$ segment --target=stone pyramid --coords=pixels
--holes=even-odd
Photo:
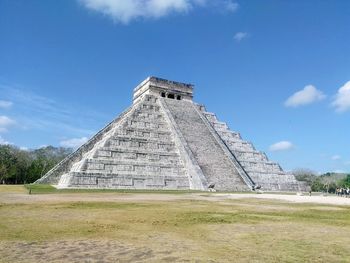
[[[239,133],[230,130],[226,123],[220,122],[214,114],[206,111],[205,106],[193,103],[193,85],[186,84],[153,77],[149,77],[134,89],[133,104],[127,110],[101,130],[87,142],[66,158],[35,183],[55,184],[58,188],[104,188],[127,189],[180,189],[207,190],[211,188],[221,191],[248,191],[260,186],[263,190],[272,191],[299,191],[306,187],[295,180],[294,175],[284,172],[280,166],[276,163],[269,161],[265,153],[257,151],[251,143],[243,140]]]

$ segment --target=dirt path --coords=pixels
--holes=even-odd
[[[316,203],[320,204],[343,205],[350,205],[350,198],[347,198],[335,196],[306,196],[294,195],[272,194],[231,194],[227,195],[222,195],[224,198],[224,196],[229,199],[251,198],[266,199],[272,199],[285,201],[299,203]],[[221,196],[220,194],[217,195]]]
[[[282,200],[283,201],[298,203],[312,203],[338,205],[350,205],[350,198],[339,197],[335,196],[305,196],[295,195],[273,194],[255,194],[257,193],[245,194],[203,193],[173,194],[139,193],[91,193],[43,194],[29,195],[25,193],[20,193],[2,192],[0,195],[0,203],[27,203],[50,202],[54,203],[59,202],[79,202],[83,201],[88,202],[141,202],[164,201],[189,200],[218,201],[222,201],[230,199],[245,199],[249,198],[268,199]]]

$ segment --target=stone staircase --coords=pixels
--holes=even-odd
[[[252,143],[243,140],[239,133],[230,130],[227,124],[219,121],[214,113],[207,112],[204,106],[200,105],[198,107],[211,125],[216,131],[229,148],[239,162],[242,168],[246,171],[250,178],[254,181],[255,185],[261,185],[263,190],[274,191],[298,191],[302,186],[295,178],[292,174],[285,173],[282,169],[279,164],[269,161],[265,153],[257,151],[254,147]]]
[[[167,108],[168,108],[180,131],[184,137],[206,178],[209,184],[215,184],[215,189],[219,190],[242,191],[250,190],[245,182],[244,182],[239,173],[220,145],[216,140],[195,108],[195,105],[189,101],[180,101],[168,99],[163,99]]]

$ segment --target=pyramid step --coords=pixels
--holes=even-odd
[[[270,168],[252,165],[246,166],[243,165],[244,168],[246,172],[251,173],[258,172],[267,174],[272,173],[284,174],[284,172],[277,168]]]
[[[160,161],[158,163],[154,162],[150,162],[146,160],[135,160],[131,159],[127,160],[122,160],[102,159],[87,159],[86,163],[88,168],[102,170],[107,165],[123,165],[140,166],[161,167],[177,168],[182,169],[184,168],[183,163],[178,160],[169,161],[168,163],[162,162],[164,160],[157,160]]]
[[[127,135],[119,135],[121,134],[111,136],[111,140],[112,139],[116,141],[132,141],[143,142],[147,141],[148,142],[152,142],[162,144],[173,143],[172,137],[168,134],[149,133],[143,133],[143,138],[142,136],[132,135],[131,134]],[[151,136],[152,134],[152,138]]]
[[[213,126],[215,130],[220,131],[228,131],[229,129],[228,125],[226,124],[228,123],[223,122],[215,121],[217,122],[213,122],[212,125]]]
[[[265,154],[261,152],[257,151],[235,151],[235,155],[237,159],[241,162],[268,162],[268,160]]]
[[[114,163],[116,164],[98,162],[96,163],[88,163],[87,167],[84,171],[92,173],[106,173],[104,174],[113,173],[118,173],[122,172],[128,174],[139,175],[137,174],[150,175],[165,175],[169,176],[178,175],[186,175],[186,172],[183,166],[165,165],[153,165],[149,163],[135,163],[133,164],[129,162],[128,163],[124,162]]]
[[[254,146],[250,143],[246,143],[238,142],[228,141],[230,142],[226,142],[226,144],[231,150],[235,152],[236,151],[247,151],[245,152],[251,151],[255,151],[255,150]]]
[[[113,157],[99,157],[95,159],[95,160],[99,161],[96,163],[112,164],[116,164],[116,159],[118,164],[119,163],[138,164],[142,164],[147,163],[154,166],[164,166],[183,167],[183,164],[181,160],[177,158],[176,159],[172,158],[166,159],[161,159],[153,158],[151,157],[142,159],[138,158],[133,159],[132,157],[136,157],[134,156],[127,156],[131,158],[129,158],[123,157],[126,155],[123,155],[117,159]]]
[[[147,128],[146,128],[127,127],[126,127],[122,129],[117,131],[116,134],[124,135],[128,135],[148,133],[150,134],[155,133],[167,135],[171,136],[171,132],[169,132],[169,129],[163,129],[165,130]]]
[[[189,189],[189,182],[187,176],[163,176],[141,175],[136,176],[127,174],[119,173],[115,174],[115,173],[108,174],[98,173],[91,173],[81,172],[83,173],[70,172],[71,178],[70,187],[83,187],[104,188],[137,189],[180,189]]]
[[[170,151],[170,152],[175,150],[175,143],[171,142],[160,142],[156,140],[152,141],[148,140],[135,140],[131,138],[127,139],[115,139],[111,138],[106,142],[105,146],[109,146],[116,147],[114,146],[125,148],[134,148],[148,150],[157,150]]]
[[[127,119],[128,124],[131,123],[144,123],[148,124],[151,123],[155,125],[165,125],[167,124],[165,120],[163,119],[159,119],[155,120],[143,118],[138,116],[133,116]]]
[[[272,176],[285,176],[289,175],[282,171],[276,172],[272,172],[260,170],[261,171],[248,170],[249,174],[252,178],[256,178],[258,176],[267,176],[265,175]],[[293,175],[290,176],[294,177]]]
[[[240,133],[235,132],[228,130],[224,131],[220,131],[216,130],[220,136],[220,137],[226,141],[232,140],[233,141],[241,141],[242,139]]]
[[[123,152],[137,153],[144,154],[152,154],[171,155],[178,155],[177,149],[175,147],[171,148],[155,148],[135,147],[131,147],[123,145],[115,145],[108,143],[108,145],[106,145],[100,148],[101,150],[106,152],[101,154],[101,156],[108,156],[113,154],[116,156],[118,153]],[[107,153],[110,152],[112,153]]]
[[[167,151],[157,150],[137,149],[133,148],[115,147],[101,147],[98,151],[96,157],[100,156],[102,157],[106,157],[113,156],[113,154],[126,153],[133,153],[138,154],[140,158],[144,158],[148,155],[157,155],[175,157],[179,157],[179,155],[177,151],[171,152]]]
[[[153,103],[145,102],[145,101],[139,105],[134,109],[137,111],[143,111],[158,112],[160,111],[160,107],[157,103]]]
[[[164,122],[164,118],[162,114],[158,113],[157,114],[153,113],[144,112],[140,111],[141,112],[134,112],[134,114],[130,116],[131,119],[139,121],[157,122]]]
[[[207,118],[210,123],[218,121],[218,120],[215,114],[210,112],[203,112],[203,115]]]
[[[167,129],[168,127],[166,122],[150,122],[134,120],[134,119],[132,120],[127,120],[124,127],[129,127],[142,128],[159,129],[164,130],[162,129]]]
[[[280,169],[280,168],[279,164],[275,163],[276,162],[266,161],[258,161],[242,160],[244,161],[239,161],[244,165],[253,165],[262,166],[271,167],[275,167],[279,169]]]

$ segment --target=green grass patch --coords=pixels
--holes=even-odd
[[[23,186],[28,190],[28,193],[33,194],[42,194],[55,193],[59,190],[54,187],[50,185],[42,184],[27,184]]]
[[[77,262],[95,257],[93,261],[115,261],[120,259],[131,262],[140,261],[159,262],[174,261],[183,262],[187,260],[193,262],[347,262],[350,249],[350,207],[313,204],[301,204],[282,202],[275,200],[245,199],[223,200],[219,202],[198,200],[194,194],[194,199],[189,200],[174,198],[172,191],[169,197],[169,201],[157,200],[158,196],[146,201],[125,200],[123,195],[103,195],[89,195],[90,190],[79,196],[74,195],[71,202],[72,194],[43,185],[34,185],[33,191],[40,193],[58,191],[59,195],[41,195],[31,197],[25,193],[11,196],[7,203],[0,201],[0,262],[41,262],[45,260],[51,262]],[[119,250],[120,254],[101,259],[101,255],[110,255]],[[23,197],[16,202],[19,195]]]
[[[179,195],[187,193],[200,193],[203,191],[185,190],[150,190],[128,189],[92,189],[94,188],[88,189],[75,189],[71,188],[67,189],[58,189],[52,186],[53,185],[41,184],[28,184],[24,186],[32,194],[39,194],[62,193],[136,193],[136,194],[140,193],[144,193],[167,194],[177,194]]]

